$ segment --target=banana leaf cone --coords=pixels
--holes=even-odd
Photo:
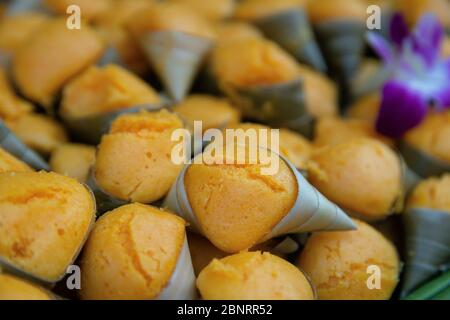
[[[450,213],[424,208],[413,208],[404,213],[403,218],[405,237],[405,263],[402,283],[401,294],[402,298],[422,284],[447,268],[450,262]]]
[[[236,88],[228,84],[220,85],[222,89],[242,112],[244,116],[264,123],[274,127],[285,127],[293,130],[307,137],[312,137],[314,124],[314,119],[307,110],[303,88],[303,83],[301,79],[278,84],[260,86],[256,86],[245,88]]]
[[[206,56],[212,47],[213,41],[210,39],[192,35],[176,31],[158,31],[145,34],[140,38],[140,44],[150,64],[163,83],[170,96],[176,101],[181,101],[187,94],[193,84],[195,79]]]
[[[304,10],[300,8],[282,12],[266,17],[261,18],[255,21],[255,25],[263,32],[266,37],[277,43],[301,62],[309,65],[321,72],[326,72],[327,68],[323,57],[315,38],[307,16]]]
[[[297,198],[292,208],[286,215],[260,242],[262,242],[285,235],[296,233],[319,231],[354,230],[356,226],[350,218],[338,207],[333,203],[327,199],[307,181],[295,167],[295,166],[286,159],[280,156],[280,160],[285,162],[295,175],[298,186],[298,193]],[[179,215],[188,222],[191,230],[197,233],[202,234],[200,225],[194,212],[190,205],[184,183],[184,177],[187,170],[191,164],[187,164],[183,169],[168,194],[164,202],[164,207]]]
[[[203,68],[200,71],[193,88],[193,92],[200,92],[208,94],[217,96],[221,96],[222,92],[219,84],[213,72],[209,63],[207,62]]]
[[[105,50],[103,54],[99,59],[96,64],[99,66],[104,66],[110,64],[115,64],[126,68],[118,51],[114,46],[108,46]]]
[[[355,20],[334,19],[332,20],[320,22],[314,25],[314,30],[318,41],[323,53],[329,69],[330,74],[334,76],[344,91],[348,93],[350,81],[357,70],[361,62],[365,45],[365,37],[366,27],[363,21]]]
[[[49,11],[43,6],[43,0],[15,0],[13,1],[8,1],[9,3],[7,7],[6,14],[9,15],[13,15],[26,12],[33,11],[45,12]]]
[[[31,149],[18,139],[14,133],[10,131],[2,120],[0,120],[0,146],[7,151],[16,157],[20,159],[29,165],[33,168],[37,170],[44,170],[48,171],[50,170],[49,166],[45,160],[41,156]]]
[[[153,111],[157,111],[165,106],[166,102],[162,102],[161,104],[151,105],[141,105],[129,108],[88,116],[76,118],[70,118],[61,114],[60,115],[62,120],[75,138],[82,142],[95,145],[99,143],[102,135],[108,132],[111,123],[120,115],[130,113],[137,113],[142,110]]]
[[[433,176],[439,176],[447,172],[450,172],[450,164],[446,163],[427,154],[417,149],[404,141],[401,141],[399,145],[400,151],[409,167],[416,173],[423,178],[427,178]]]

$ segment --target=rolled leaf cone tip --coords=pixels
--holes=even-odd
[[[450,235],[449,231],[450,223],[450,213],[423,208],[414,208],[406,212],[403,216],[405,231],[405,264],[403,276],[403,283],[401,291],[401,297],[405,296],[424,282],[434,276],[448,265],[450,261]]]
[[[173,99],[180,102],[186,95],[191,87],[203,61],[207,53],[212,46],[212,40],[198,36],[191,35],[176,31],[160,31],[143,34],[140,39],[140,43],[149,62],[162,81],[166,89]]]
[[[7,127],[4,122],[0,120],[0,146],[10,153],[16,157],[20,159],[32,167],[37,170],[44,170],[49,171],[50,169],[47,163],[43,160],[41,156],[28,147],[13,134]]]
[[[269,38],[276,42],[282,47],[294,56],[301,62],[309,65],[322,72],[326,72],[327,68],[321,52],[318,46],[308,19],[303,9],[298,9],[286,11],[256,20],[255,25]]]
[[[272,85],[264,85],[247,88],[237,88],[229,84],[221,84],[222,88],[233,102],[239,107],[245,116],[256,119],[273,127],[286,127],[295,131],[307,137],[312,137],[314,124],[314,118],[308,113],[305,101],[305,94],[303,84],[303,80],[300,78],[291,81]]]
[[[295,204],[287,214],[272,230],[268,235],[263,238],[261,242],[276,237],[286,234],[317,231],[326,231],[349,230],[357,229],[355,223],[337,206],[326,198],[310,184],[306,180],[296,168],[286,159],[281,156],[279,157],[290,167],[296,178],[298,186],[298,195]],[[186,170],[190,167],[188,163],[183,169],[166,198],[164,202],[164,207],[181,216],[189,223],[192,230],[198,233],[202,233],[200,225],[190,205],[184,185],[184,178]]]
[[[345,91],[349,90],[350,80],[357,70],[362,58],[362,54],[365,46],[365,26],[364,21],[335,19],[329,21],[321,22],[314,25],[314,29],[319,43],[321,47],[328,65],[332,74],[336,74],[337,79]]]

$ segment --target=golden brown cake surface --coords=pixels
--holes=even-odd
[[[90,168],[94,163],[96,150],[94,146],[70,143],[66,143],[59,146],[52,152],[50,160],[50,166],[52,171],[74,178],[83,183],[87,180]]]
[[[320,119],[316,125],[314,139],[315,146],[320,147],[342,143],[357,138],[372,138],[391,146],[393,145],[393,142],[386,137],[378,134],[372,125],[365,121],[357,119],[349,119],[329,117],[327,118]]]
[[[171,158],[172,150],[177,142],[171,140],[172,131],[183,127],[183,123],[178,116],[165,110],[156,112],[142,112],[135,114],[128,114],[118,117],[112,124],[109,133],[103,136],[98,149],[95,167],[95,176],[97,183],[104,191],[117,198],[134,202],[150,203],[159,199],[165,195],[175,180],[182,166],[174,163]]]
[[[240,112],[235,108],[225,99],[219,98],[212,96],[195,94],[188,97],[183,101],[172,108],[177,113],[192,126],[194,125],[194,121],[201,121],[203,130],[206,130],[212,128],[222,128],[225,126],[235,124],[240,121]]]
[[[277,45],[269,40],[254,38],[247,38],[220,46],[215,49],[212,54],[212,68],[219,81],[225,84],[230,84],[239,87],[246,87],[277,84],[297,79],[299,76],[299,68],[297,62]]]
[[[161,101],[159,95],[154,89],[132,73],[121,67],[116,65],[111,64],[103,67],[92,66],[70,82],[63,90],[63,98],[61,104],[61,112],[64,117],[71,118],[76,118],[94,115],[144,105],[158,105]]]
[[[390,298],[398,282],[400,263],[395,247],[380,233],[368,224],[355,220],[358,229],[354,231],[314,233],[308,240],[300,258],[298,265],[310,278],[317,291],[319,299],[344,300],[385,300]],[[369,289],[368,284],[377,285],[368,278],[375,273],[369,269],[372,265],[380,269],[380,289]]]
[[[281,12],[296,9],[301,8],[307,0],[242,0],[237,6],[234,14],[235,18],[243,20],[251,21],[273,15],[277,14]]]
[[[12,172],[27,171],[34,171],[28,165],[19,159],[18,159],[8,152],[1,147],[0,148],[0,173],[12,171]]]
[[[283,217],[289,212],[297,197],[297,183],[294,175],[285,162],[280,159],[278,169],[275,174],[263,174],[263,164],[249,157],[248,148],[238,145],[232,158],[220,155],[203,154],[204,163],[200,164],[192,164],[186,172],[184,182],[189,202],[204,234],[215,246],[226,252],[237,252],[251,247],[262,240]],[[241,164],[236,161],[240,155],[246,158],[245,163]],[[222,159],[224,163],[220,164],[213,160]],[[225,162],[230,160],[234,164],[226,164]]]
[[[48,107],[52,104],[55,95],[67,81],[99,58],[103,50],[103,44],[95,32],[84,24],[80,30],[71,30],[66,27],[66,20],[62,18],[60,20],[55,18],[44,23],[37,29],[35,34],[17,51],[13,63],[12,73],[15,81],[22,93],[30,99]]]
[[[449,164],[450,162],[450,110],[440,112],[430,113],[421,124],[407,132],[404,137],[405,142],[428,155]]]
[[[314,292],[309,282],[303,273],[294,266],[285,260],[266,252],[243,252],[226,257],[219,260],[215,259],[206,267],[202,271],[197,280],[197,285],[203,299],[212,300],[308,300],[314,299]]]
[[[402,183],[400,162],[395,152],[382,143],[372,139],[361,138],[320,149],[312,155],[312,161],[310,165],[309,178],[310,182],[330,200],[346,209],[361,215],[368,220],[383,218],[394,210],[394,205],[402,193]]]
[[[62,124],[51,117],[43,114],[33,113],[26,113],[18,118],[7,122],[8,127],[12,130],[12,132],[28,146],[38,152],[46,155],[51,153],[56,148],[60,145],[68,141],[68,137]]]
[[[37,286],[25,281],[11,275],[4,274],[0,274],[0,300],[51,300],[50,296],[43,290]]]
[[[318,23],[328,21],[341,19],[348,20],[355,20],[363,22],[367,19],[366,8],[367,10],[367,4],[362,0],[319,0],[321,1],[313,0],[308,0],[307,5],[308,16],[312,23]]]
[[[92,194],[82,185],[75,180],[55,173],[38,172],[0,173],[0,255],[15,266],[37,277],[51,281],[58,280],[65,272],[68,265],[72,262],[80,248],[95,214],[95,205]]]
[[[176,265],[185,237],[185,222],[177,216],[155,207],[139,204],[130,204],[118,208],[103,215],[96,223],[84,248],[81,268],[82,272],[82,284],[81,295],[82,299],[153,299],[162,291],[171,277]]]
[[[445,211],[450,213],[450,174],[446,174],[439,178],[437,177],[432,177],[422,181],[416,186],[410,195],[407,202],[407,208],[426,208]]]
[[[177,31],[196,36],[199,36],[207,38],[214,38],[215,36],[213,28],[208,21],[202,16],[198,14],[187,6],[168,2],[155,5],[132,16],[127,22],[127,26],[131,33],[137,38],[148,32],[167,31]]]

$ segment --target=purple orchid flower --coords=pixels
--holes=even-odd
[[[377,131],[385,135],[395,138],[401,137],[406,131],[418,125],[425,117],[430,107],[440,110],[450,107],[450,59],[444,60],[440,55],[440,50],[444,35],[443,29],[434,15],[428,14],[423,16],[412,32],[410,32],[402,16],[396,13],[391,20],[390,31],[391,44],[379,34],[372,32],[367,33],[369,43],[383,60],[386,67],[389,71],[389,77],[382,90],[382,101],[376,125]]]

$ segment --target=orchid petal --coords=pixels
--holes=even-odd
[[[439,56],[440,52],[440,47],[443,41],[444,31],[441,25],[436,17],[432,14],[426,14],[422,16],[414,31],[412,39],[414,45],[414,49],[417,53],[421,55],[424,60],[429,66],[433,64]]]
[[[384,135],[396,138],[400,137],[408,130],[419,124],[424,118],[427,112],[427,101],[421,94],[411,89],[404,83],[397,81],[391,81],[386,83],[383,89],[382,102],[376,125],[377,130]]]
[[[405,39],[409,36],[409,32],[408,27],[405,20],[404,19],[403,15],[397,13],[396,12],[391,19],[390,28],[390,37],[395,44],[400,49],[402,45],[404,40]]]
[[[368,32],[366,37],[369,44],[376,52],[379,56],[379,57],[383,59],[385,63],[391,63],[394,59],[394,53],[392,48],[388,41],[382,36],[378,33],[372,32]]]

